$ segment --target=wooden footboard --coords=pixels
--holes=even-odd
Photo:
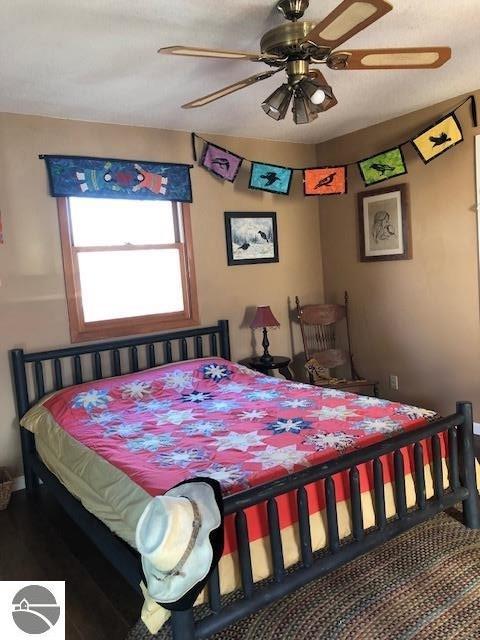
[[[473,435],[472,406],[467,402],[457,403],[457,412],[445,418],[436,420],[416,430],[402,433],[387,440],[348,454],[329,462],[311,467],[266,484],[226,498],[224,502],[226,515],[234,514],[241,572],[243,597],[226,606],[222,606],[217,570],[213,572],[209,582],[209,606],[211,613],[195,624],[192,610],[172,613],[173,636],[175,640],[186,640],[206,638],[244,617],[253,613],[313,580],[328,573],[396,536],[458,503],[462,503],[465,525],[471,528],[480,528],[480,511],[476,480]],[[256,586],[253,582],[245,509],[263,502],[267,503],[270,542],[274,570],[273,581]],[[277,497],[292,491],[296,492],[302,560],[293,570],[285,571],[278,518]],[[325,480],[328,550],[316,554],[312,551],[308,501],[305,486],[321,480]],[[352,537],[346,541],[339,541],[336,498],[332,475],[345,471],[349,473]],[[358,466],[365,463],[372,465],[374,482],[375,526],[366,532],[363,523]],[[383,465],[380,458],[387,454],[393,454],[396,517],[386,520]],[[416,507],[407,510],[403,456],[399,450],[409,446],[414,448],[414,475],[416,498]],[[426,499],[424,469],[425,445],[431,443],[434,493],[431,499]],[[448,439],[448,488],[444,488],[439,436],[444,433]]]

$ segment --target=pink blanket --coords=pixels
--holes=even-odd
[[[227,494],[271,480],[285,474],[340,455],[353,448],[367,445],[423,423],[433,413],[385,400],[314,387],[262,375],[220,358],[205,358],[172,364],[146,371],[71,387],[57,393],[44,404],[57,423],[74,438],[123,471],[135,482],[152,495],[158,495],[186,478],[202,475],[217,479]]]

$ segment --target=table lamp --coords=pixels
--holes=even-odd
[[[260,361],[266,364],[272,363],[273,359],[268,351],[269,343],[267,331],[267,327],[279,327],[280,325],[267,304],[263,306],[258,306],[253,320],[249,326],[253,329],[263,328],[263,337],[262,344],[264,351],[263,355],[260,357]]]

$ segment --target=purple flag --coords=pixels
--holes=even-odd
[[[243,159],[227,150],[216,146],[210,143],[206,143],[203,150],[202,156],[199,163],[209,171],[226,180],[232,182],[236,179],[238,172],[242,163]]]

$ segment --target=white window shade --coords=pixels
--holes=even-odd
[[[121,318],[180,312],[184,310],[183,292],[179,249],[170,249],[123,251],[99,251],[78,253],[79,274],[84,318],[85,322],[91,322]]]
[[[139,245],[156,244],[170,244],[175,242],[174,216],[171,202],[161,201],[145,201],[115,200],[88,198],[72,198],[70,200],[70,211],[73,245],[77,247],[100,246],[115,246],[129,244]]]

